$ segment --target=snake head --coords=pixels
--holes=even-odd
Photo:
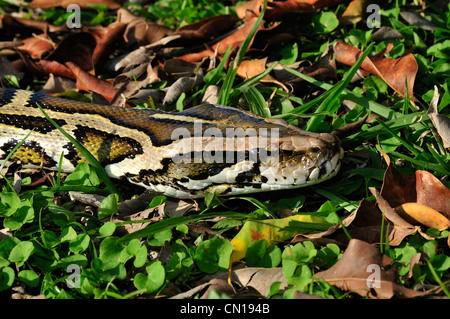
[[[203,197],[205,192],[213,192],[225,195],[247,194],[256,192],[297,188],[315,184],[335,176],[339,169],[343,153],[339,139],[332,134],[320,133],[313,133],[301,130],[283,121],[266,120],[258,117],[256,123],[248,119],[231,121],[219,121],[210,127],[197,123],[198,127],[182,138],[175,140],[166,151],[166,156],[170,154],[170,159],[166,158],[166,165],[161,171],[177,190],[176,197]]]
[[[339,169],[344,153],[339,140],[335,135],[324,133],[312,133],[296,129],[286,134],[281,135],[275,145],[271,145],[274,149],[275,154],[266,160],[259,163],[259,168],[263,190],[272,190],[301,187],[315,184],[331,178],[336,175]]]

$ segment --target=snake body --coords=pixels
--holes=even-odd
[[[264,191],[290,189],[314,184],[333,177],[339,169],[343,151],[337,138],[330,134],[305,132],[285,122],[267,119],[230,107],[208,104],[203,104],[174,114],[152,109],[128,108],[92,104],[63,99],[29,91],[13,89],[0,89],[0,159],[3,160],[28,135],[25,140],[9,159],[10,163],[19,161],[24,167],[40,167],[50,170],[57,170],[62,153],[61,171],[69,173],[73,171],[78,163],[86,161],[70,141],[64,137],[60,131],[45,118],[38,105],[63,129],[83,145],[104,167],[110,177],[125,180],[171,197],[184,198],[198,198],[204,196],[206,191],[229,195],[244,194]]]

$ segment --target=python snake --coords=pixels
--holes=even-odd
[[[333,177],[339,169],[343,153],[339,140],[332,134],[306,132],[285,122],[266,119],[244,111],[220,105],[204,104],[176,113],[169,113],[153,109],[127,108],[112,106],[103,106],[63,99],[29,91],[13,89],[0,89],[0,159],[2,160],[28,135],[26,139],[10,158],[9,162],[19,162],[25,167],[40,167],[50,170],[57,170],[62,153],[61,171],[71,173],[77,164],[86,160],[68,139],[45,118],[38,105],[64,130],[81,143],[104,167],[110,177],[128,181],[167,196],[179,198],[198,198],[204,196],[206,191],[227,195],[245,194],[264,191],[290,189],[314,184]]]

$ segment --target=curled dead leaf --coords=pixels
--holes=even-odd
[[[124,33],[124,37],[126,42],[131,45],[132,44],[137,43],[140,45],[145,45],[150,44],[156,42],[169,35],[173,34],[173,30],[163,26],[145,21],[146,20],[138,18],[133,20],[128,24]]]
[[[412,228],[412,226],[409,222],[405,220],[400,216],[395,211],[390,204],[384,197],[383,195],[379,193],[377,189],[373,187],[368,187],[371,192],[375,197],[379,208],[385,217],[395,225],[405,228]]]
[[[75,77],[74,73],[66,66],[60,62],[54,61],[40,60],[36,62],[25,59],[24,62],[28,72],[32,72],[46,74],[53,74],[57,76],[60,76],[74,79]]]
[[[402,216],[406,216],[423,225],[429,227],[438,229],[440,231],[444,230],[450,227],[450,221],[444,216],[435,210],[431,208],[421,204],[415,203],[405,203],[395,208],[395,211]]]

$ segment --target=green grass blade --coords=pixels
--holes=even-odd
[[[267,107],[266,102],[262,94],[255,87],[251,86],[246,86],[241,88],[240,87],[239,91],[242,92],[249,104],[249,108],[252,113],[265,117],[270,117],[270,111]]]
[[[429,260],[428,257],[424,257],[425,260],[429,270],[436,282],[438,283],[442,290],[449,299],[450,297],[450,292],[448,291],[446,286],[445,283],[443,283],[441,279],[437,273],[433,266]]]
[[[376,119],[377,124],[378,123],[383,127],[385,131],[389,132],[392,137],[393,137],[406,148],[413,154],[416,156],[417,156],[421,155],[419,154],[424,152],[424,150],[418,146],[412,144],[406,141],[398,136],[384,123],[378,119]]]
[[[407,115],[406,115],[387,121],[384,124],[391,129],[390,130],[395,132],[399,130],[404,128],[408,128],[415,124],[419,121],[424,121],[429,118],[421,113],[412,113]],[[378,136],[386,134],[384,127],[379,124],[353,134],[341,140],[343,144],[354,142],[358,142],[365,141]]]
[[[450,169],[449,165],[443,166],[439,164],[431,163],[427,161],[419,160],[412,158],[400,153],[395,151],[391,151],[390,154],[410,162],[411,163],[418,166],[419,167],[424,170],[438,172],[439,174],[446,175],[450,175]]]
[[[316,111],[319,112],[330,111],[334,104],[348,85],[353,77],[356,73],[364,60],[372,50],[374,43],[371,43],[367,49],[363,53],[354,65],[350,69],[339,83],[335,85],[336,87],[331,94],[329,94],[319,106]],[[308,122],[306,126],[306,130],[311,131],[316,131],[323,120],[325,116],[323,115],[318,115],[311,118]]]
[[[389,119],[393,119],[395,115],[402,115],[399,113],[397,113],[391,109],[374,101],[354,92],[345,89],[342,93],[343,98],[350,100],[379,115],[383,117]],[[290,68],[286,68],[287,71],[322,89],[326,91],[314,99],[294,109],[289,113],[302,113],[306,111],[312,107],[322,102],[328,95],[332,93],[331,91],[335,86],[322,82],[310,77]],[[288,114],[283,115],[288,117]]]
[[[12,156],[17,150],[26,140],[32,132],[34,130],[31,130],[17,145],[13,148],[2,162],[0,166],[0,171],[2,170],[4,166],[9,160]]]
[[[225,53],[222,58],[221,61],[218,66],[214,69],[210,71],[205,75],[204,80],[206,84],[206,86],[219,84],[219,83],[222,78],[222,71],[224,70],[226,61],[228,61],[228,58],[231,52],[232,46],[230,45]]]
[[[239,66],[242,61],[247,50],[263,19],[264,15],[267,5],[267,0],[264,0],[263,6],[260,14],[254,25],[245,39],[241,45],[238,51],[235,59],[231,67],[227,73],[218,98],[218,104],[224,105],[228,105],[229,99],[237,72]]]

